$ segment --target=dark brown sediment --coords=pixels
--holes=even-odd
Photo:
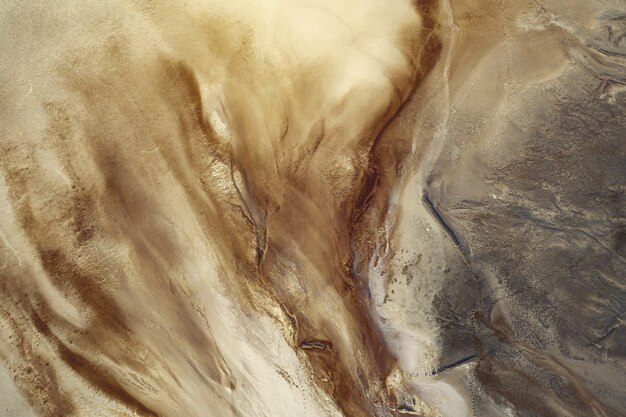
[[[395,86],[399,93],[377,117],[381,120],[368,120],[355,139],[357,160],[347,176],[323,177],[329,167],[324,160],[329,154],[323,142],[328,140],[323,124],[309,139],[313,141],[310,149],[286,166],[275,165],[252,147],[228,149],[219,144],[203,113],[199,83],[191,67],[166,59],[142,70],[156,74],[157,92],[177,122],[176,143],[155,128],[158,119],[146,120],[142,109],[134,106],[133,98],[114,88],[102,97],[101,86],[113,82],[123,85],[138,73],[122,41],[114,40],[105,51],[113,65],[108,73],[91,78],[77,75],[77,66],[64,66],[59,70],[64,83],[77,95],[84,110],[52,102],[45,104],[49,119],[47,146],[57,152],[74,181],[67,206],[56,206],[49,217],[70,218],[74,237],[69,247],[56,246],[62,231],[48,226],[51,218],[44,218],[19,197],[38,188],[29,170],[14,172],[9,159],[4,166],[19,221],[36,250],[44,273],[61,293],[71,294],[88,313],[89,325],[71,337],[75,350],[56,337],[49,326],[68,326],[46,314],[33,312],[33,327],[57,349],[60,359],[91,386],[148,416],[155,412],[135,398],[114,375],[78,351],[82,350],[117,356],[121,353],[115,346],[142,346],[128,312],[115,295],[129,279],[122,270],[109,269],[106,258],[98,259],[95,248],[105,229],[109,238],[126,240],[140,260],[150,292],[156,297],[184,298],[184,294],[166,281],[158,269],[180,262],[184,255],[159,228],[151,227],[153,197],[143,190],[144,181],[123,145],[106,139],[126,123],[130,130],[123,135],[158,146],[170,172],[185,189],[189,200],[201,220],[204,216],[207,235],[216,236],[223,266],[244,280],[229,283],[240,296],[257,291],[268,291],[297,322],[293,349],[305,348],[308,340],[327,340],[323,346],[332,346],[330,352],[305,350],[314,372],[326,375],[328,381],[319,385],[333,396],[347,415],[372,415],[374,403],[391,404],[385,389],[385,378],[394,360],[387,352],[356,289],[351,270],[352,247],[348,219],[355,217],[355,210],[365,210],[365,202],[355,201],[361,208],[349,209],[360,190],[362,173],[370,170],[370,149],[379,132],[391,118],[412,87],[416,73],[425,71],[415,56],[413,73]],[[335,300],[334,316],[289,291],[284,284],[283,261],[295,262],[295,271],[306,295],[320,291]],[[175,316],[185,324],[186,344],[200,351],[215,352],[219,351],[205,333],[188,307],[173,304]],[[83,153],[92,160],[101,182],[96,186],[87,183],[72,150],[78,135],[83,135]],[[232,183],[226,195],[209,179],[201,180],[217,161],[230,167]],[[203,372],[220,383],[219,359],[215,365],[208,361]],[[80,120],[80,112],[102,116],[93,120]],[[240,137],[250,136],[242,123]],[[423,30],[414,41],[431,35]],[[232,212],[234,200],[241,210]],[[127,365],[139,366],[126,357]],[[173,303],[162,298],[165,307]],[[200,172],[200,178],[189,175]]]
[[[107,3],[34,2],[0,5],[0,32],[9,40],[0,46],[0,82],[0,151],[0,415],[5,407],[3,392],[22,393],[32,416],[155,416],[390,417],[407,413],[429,417],[474,417],[555,415],[609,417],[622,415],[624,338],[623,231],[623,103],[623,14],[596,0],[567,5],[562,0],[510,3],[489,0],[441,1],[286,2],[137,0]]]
[[[36,326],[35,320],[36,315],[25,287],[17,288],[9,282],[15,278],[3,273],[0,284],[2,291],[1,305],[2,305],[1,315],[3,322],[3,330],[9,343],[19,348],[22,359],[18,361],[10,361],[3,354],[0,359],[11,364],[8,369],[17,386],[27,398],[31,406],[42,416],[71,415],[75,410],[74,400],[68,395],[60,390],[61,386],[58,375],[51,363],[48,354],[43,352],[33,351],[32,347],[40,343],[30,331],[23,330]]]
[[[257,248],[261,279],[269,287],[289,316],[293,316],[297,325],[295,339],[298,347],[310,340],[328,340],[333,347],[332,352],[307,350],[314,374],[323,375],[328,381],[321,384],[338,402],[347,416],[372,415],[374,403],[395,406],[394,399],[387,397],[384,381],[396,360],[386,349],[369,311],[362,277],[353,276],[354,226],[368,209],[369,201],[376,191],[378,201],[386,201],[388,191],[376,184],[378,167],[397,166],[401,161],[382,156],[381,145],[376,144],[380,133],[393,117],[410,93],[432,68],[440,51],[439,40],[436,29],[437,2],[430,2],[428,8],[422,2],[419,9],[428,13],[423,16],[423,27],[418,36],[413,35],[409,53],[414,65],[413,74],[405,84],[397,87],[400,95],[378,119],[363,129],[364,136],[358,139],[356,153],[360,155],[351,177],[334,177],[322,190],[324,170],[332,169],[315,152],[325,152],[321,142],[332,139],[324,137],[324,129],[311,137],[314,142],[310,151],[299,159],[293,168],[286,166],[258,165],[248,150],[235,150],[234,159],[244,170],[245,187],[261,216],[253,216],[256,229],[264,230],[263,249]],[[285,258],[296,261],[296,271],[303,289],[301,295],[293,292],[284,282],[287,271],[280,266]],[[314,294],[325,286],[337,303],[331,310],[319,311],[319,306],[303,298],[306,294]],[[361,364],[355,369],[346,357],[356,352]],[[406,150],[396,148],[394,157],[400,158]],[[358,236],[359,241],[370,241],[369,236]],[[360,256],[367,260],[371,254],[362,251]],[[369,225],[368,235],[377,225]],[[338,188],[343,191],[337,195],[332,191]],[[302,176],[303,170],[307,175],[306,181]]]

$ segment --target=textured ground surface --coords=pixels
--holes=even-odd
[[[2,1],[0,7],[0,417],[114,416],[303,417],[307,416],[576,417],[617,417],[626,415],[626,4],[618,0],[375,0],[247,1]]]

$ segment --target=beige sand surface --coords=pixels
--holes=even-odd
[[[626,414],[624,370],[626,290],[624,208],[626,113],[626,10],[622,1],[350,0],[28,1],[5,1],[0,11],[0,417],[43,416],[281,417],[418,415],[431,417],[576,416],[615,417]]]

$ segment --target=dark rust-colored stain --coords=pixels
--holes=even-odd
[[[173,325],[179,332],[179,336],[196,351],[205,353],[204,368],[207,374],[201,376],[221,383],[219,363],[223,361],[214,340],[205,334],[211,330],[203,328],[197,321],[197,314],[191,310],[186,294],[168,278],[159,262],[163,260],[170,265],[176,264],[184,256],[174,244],[171,238],[157,227],[151,225],[150,219],[154,216],[150,208],[157,201],[152,201],[137,180],[136,175],[116,153],[95,144],[98,164],[105,179],[106,194],[110,196],[109,201],[109,215],[117,220],[120,225],[126,225],[123,229],[128,232],[124,237],[133,244],[136,252],[146,264],[144,272],[148,284],[155,294],[155,300],[162,305],[168,305],[175,316]]]
[[[347,202],[345,209],[348,213],[350,234],[354,242],[358,242],[362,262],[373,254],[375,238],[370,236],[384,219],[388,209],[389,193],[391,189],[397,182],[402,173],[400,168],[409,154],[412,144],[412,138],[393,137],[393,133],[386,133],[395,122],[401,119],[407,109],[407,101],[403,101],[392,116],[383,121],[382,129],[371,145],[369,165],[364,169],[360,188],[355,199]],[[412,97],[419,93],[420,86],[439,61],[443,46],[437,19],[440,5],[438,0],[432,1],[414,1],[413,3],[422,18],[422,27],[418,36],[409,45],[415,68],[414,83],[407,89],[406,96]],[[350,268],[354,270],[353,259],[350,259]],[[368,213],[368,218],[364,218],[364,213]],[[363,268],[365,264],[360,264],[359,269]]]
[[[352,217],[351,221],[354,225],[360,221],[367,210],[372,199],[379,176],[379,166],[374,165],[364,172],[362,185],[357,198],[356,199],[352,211]]]
[[[98,285],[99,277],[88,274],[68,259],[62,251],[57,249],[40,249],[39,253],[42,266],[48,273],[53,283],[65,293],[76,293],[84,304],[93,311],[94,315],[100,319],[106,318],[106,320],[98,320],[95,325],[108,332],[127,334],[129,329],[124,320],[124,314],[110,293]]]
[[[7,362],[7,358],[0,356],[0,361],[4,362],[9,373],[15,382],[17,387],[21,390],[35,411],[40,415],[54,417],[72,415],[76,410],[70,394],[62,391],[55,369],[46,358],[42,357],[33,347],[38,343],[30,331],[25,331],[32,323],[33,312],[29,300],[30,296],[29,292],[22,292],[28,288],[23,285],[15,277],[4,274],[0,276],[0,310],[4,323],[9,326],[3,330],[11,332],[7,337],[10,345],[14,347],[20,355],[20,360]]]
[[[207,236],[221,236],[213,242],[222,256],[223,266],[238,276],[254,277],[258,276],[261,255],[257,229],[262,228],[258,214],[256,217],[233,182],[231,196],[214,190],[210,173],[212,164],[223,163],[230,167],[232,179],[236,168],[231,151],[220,144],[211,128],[205,120],[198,81],[193,71],[187,64],[164,58],[160,62],[164,75],[159,84],[164,101],[173,114],[178,114],[179,132],[179,141],[159,143],[164,149],[162,156],[179,183],[184,186],[191,204]],[[249,302],[247,307],[258,308],[253,301],[251,283],[239,284],[238,279],[227,283],[237,286],[234,290],[240,298]],[[200,173],[199,177],[189,178],[188,172]],[[250,241],[258,241],[257,245],[251,250]],[[175,148],[174,144],[182,146],[182,151]],[[208,203],[212,204],[218,209],[212,210]],[[245,171],[240,172],[245,181]],[[172,84],[180,88],[173,89]]]
[[[87,244],[96,234],[96,225],[92,222],[95,210],[93,198],[86,193],[82,193],[75,196],[71,205],[73,213],[73,229],[76,236],[78,246]]]
[[[3,162],[13,206],[24,229],[35,248],[44,271],[52,283],[63,293],[78,299],[80,308],[86,310],[90,319],[89,328],[74,334],[74,344],[98,352],[106,353],[124,351],[141,344],[127,325],[125,312],[115,299],[115,283],[124,281],[123,272],[107,267],[99,254],[88,243],[107,232],[103,224],[98,222],[104,215],[109,224],[116,223],[125,231],[131,231],[136,220],[150,220],[145,194],[136,192],[142,188],[134,182],[133,172],[129,171],[125,159],[116,157],[122,150],[106,148],[105,132],[100,137],[98,122],[88,128],[89,134],[83,138],[86,148],[91,150],[104,181],[106,201],[95,201],[97,195],[93,189],[84,189],[77,174],[71,170],[73,155],[66,150],[71,148],[72,123],[77,123],[62,105],[49,103],[44,106],[50,117],[50,126],[46,140],[49,146],[53,146],[61,159],[70,170],[69,174],[75,182],[67,193],[68,203],[62,199],[46,213],[36,212],[21,196],[32,191],[37,178],[33,176],[34,169],[14,167],[8,159]],[[49,330],[49,324],[68,326],[57,317],[48,313],[45,303],[39,301],[35,327],[47,338],[57,346],[61,357],[67,364],[96,388],[147,415],[156,415],[143,406],[103,367],[96,364],[59,341]],[[185,343],[198,351],[220,354],[213,341],[206,338],[206,330],[198,326],[195,315],[184,302],[186,298],[178,289],[169,287],[170,300],[181,300],[175,311],[177,321],[184,330]],[[178,252],[175,247],[168,246],[169,236],[158,235],[158,229],[149,229],[151,238],[144,243],[141,238],[131,239],[139,256],[144,256],[147,263],[156,265],[155,259],[169,258],[173,263]],[[56,246],[58,225],[47,220],[58,213],[63,218],[67,218],[74,234],[76,254]],[[101,107],[106,104],[96,95],[92,94],[88,83],[83,80],[77,85],[90,114],[106,115],[108,110]],[[201,377],[221,382],[220,370],[216,360],[208,356],[202,360],[203,370]],[[63,397],[49,395],[51,415],[71,415],[71,405]],[[29,391],[40,385],[35,378],[28,376],[22,385],[28,397],[33,398]],[[127,365],[139,370],[142,364],[129,356]],[[76,258],[89,257],[88,269],[80,266]],[[158,271],[145,276],[158,278],[162,276]],[[157,244],[160,254],[147,246]],[[193,155],[195,150],[188,149],[186,154]],[[56,388],[63,384],[53,383]]]
[[[110,398],[121,402],[140,415],[150,417],[158,417],[158,415],[133,396],[119,384],[109,372],[108,370],[96,364],[78,353],[73,351],[58,338],[50,329],[46,322],[35,312],[32,317],[34,325],[41,334],[42,334],[55,345],[63,362],[89,383]]]
[[[126,65],[113,66],[93,80],[72,73],[72,62],[62,74],[71,90],[78,93],[90,114],[101,115],[103,119],[86,121],[86,144],[102,177],[106,201],[94,201],[93,190],[74,188],[70,193],[71,207],[66,214],[75,235],[75,246],[82,250],[103,232],[97,219],[104,215],[108,220],[115,219],[121,230],[138,230],[145,238],[127,236],[135,252],[149,265],[146,270],[148,283],[157,288],[165,287],[165,278],[158,270],[159,262],[177,263],[184,256],[160,230],[138,225],[143,221],[149,225],[151,200],[142,190],[136,171],[124,157],[124,147],[106,139],[111,132],[100,128],[99,124],[109,122],[106,116],[118,112],[133,121],[126,126],[108,126],[159,148],[159,154],[183,189],[207,236],[219,236],[215,242],[225,269],[238,279],[227,283],[254,308],[252,291],[267,290],[293,321],[296,332],[294,347],[305,349],[314,373],[320,375],[320,384],[338,403],[345,415],[352,417],[377,415],[373,403],[395,405],[385,386],[385,379],[395,360],[388,351],[370,316],[366,280],[353,265],[355,250],[362,260],[371,259],[376,230],[385,215],[388,192],[409,145],[405,142],[396,143],[380,135],[402,108],[402,102],[415,92],[436,63],[441,50],[436,21],[438,1],[416,2],[416,7],[423,18],[419,36],[410,35],[409,52],[415,67],[413,80],[395,86],[398,95],[358,144],[358,151],[367,155],[350,180],[348,194],[330,198],[321,219],[328,222],[328,230],[320,230],[313,222],[321,209],[315,205],[315,189],[306,186],[307,174],[327,167],[322,164],[325,133],[323,126],[302,155],[296,155],[293,170],[265,166],[251,151],[243,148],[225,149],[204,118],[198,81],[189,65],[163,57],[157,64],[156,96],[166,105],[165,117],[175,120],[175,131],[159,130],[159,120],[146,121],[126,92],[111,88],[107,102],[98,94],[100,85],[114,85],[116,78],[131,83],[133,77],[122,72],[130,59],[119,41],[105,51],[112,61]],[[37,249],[42,266],[55,286],[65,293],[76,294],[81,305],[89,309],[94,319],[80,341],[94,347],[104,340],[131,345],[136,342],[121,306],[116,302],[113,290],[105,285],[106,281],[123,282],[124,278],[105,275],[104,268],[87,271],[70,255],[38,233],[47,228],[26,203],[19,206],[20,220]],[[289,247],[294,241],[310,250],[297,266],[306,272],[310,265],[323,264],[320,281],[309,283],[333,290],[349,327],[351,347],[338,343],[341,326],[332,324],[332,312],[318,313],[313,306],[300,305],[285,287],[280,269],[282,260],[291,254]],[[128,391],[102,366],[97,365],[62,342],[50,329],[52,317],[44,316],[45,307],[39,307],[32,317],[35,328],[55,345],[62,360],[93,386],[144,415],[157,415]],[[211,184],[210,165],[218,162],[238,171],[245,184],[245,190],[232,186],[232,195],[225,195]],[[73,134],[68,111],[50,105],[51,122],[56,131],[49,140],[61,153]],[[177,317],[189,327],[185,341],[198,350],[215,351],[211,341],[195,335],[205,334],[186,307],[176,306]],[[15,173],[13,181],[18,190],[28,191],[27,171]],[[364,362],[355,369],[348,367],[352,348],[357,349]],[[285,201],[281,206],[269,192],[268,179],[275,180],[274,193],[284,192]],[[169,287],[171,299],[185,299],[182,291]],[[210,378],[219,381],[219,369],[208,365]],[[67,154],[62,157],[70,168],[72,155]],[[307,236],[317,237],[319,242],[308,243]],[[242,134],[247,136],[246,126],[240,126]],[[190,364],[202,379],[205,375]],[[245,38],[241,46],[244,53],[247,48]],[[94,209],[102,204],[104,214]],[[366,244],[352,246],[354,240]],[[108,102],[115,102],[116,106],[108,108]]]
[[[90,331],[77,333],[76,338],[91,339],[97,334],[102,334],[104,338],[110,338],[112,334],[125,335],[130,331],[124,321],[124,315],[110,293],[99,285],[102,281],[96,276],[88,274],[74,263],[59,249],[48,249],[51,245],[40,232],[46,225],[40,225],[30,207],[24,206],[19,212],[23,225],[37,248],[42,267],[48,274],[52,283],[64,293],[76,295],[93,313],[98,319]],[[28,306],[33,326],[57,348],[62,359],[83,378],[107,395],[123,402],[147,416],[156,416],[114,382],[105,369],[99,367],[84,357],[72,351],[66,346],[51,332],[47,323],[59,319],[49,313],[45,303],[36,301],[37,308]],[[61,386],[55,381],[54,370],[49,364],[42,365],[31,358],[28,362],[31,368],[39,372],[30,374],[22,379],[28,398],[35,394],[28,390],[43,390],[42,382],[37,382],[37,375],[45,374],[50,388]],[[93,232],[84,232],[89,229],[86,218],[90,216],[89,209],[89,198],[77,198],[78,203],[75,208],[74,228],[78,236],[77,240],[80,245],[93,236]],[[46,395],[44,414],[52,416],[72,414],[73,407],[67,398],[58,393]],[[25,299],[38,300],[37,294],[28,294]]]
[[[348,199],[342,203],[349,239],[348,244],[355,245],[346,261],[344,269],[351,278],[352,285],[359,289],[358,293],[348,290],[346,301],[353,306],[356,321],[362,325],[361,343],[369,348],[374,360],[373,364],[383,379],[381,382],[384,387],[384,378],[388,373],[395,361],[387,350],[381,337],[370,318],[369,294],[363,273],[367,262],[374,254],[377,230],[384,220],[388,208],[389,194],[400,173],[398,167],[409,153],[410,141],[399,141],[384,134],[387,128],[404,108],[405,102],[401,102],[395,110],[387,114],[380,122],[379,133],[375,136],[370,149],[368,166],[363,169],[359,185],[353,199]],[[442,46],[436,19],[439,9],[439,1],[426,1],[414,3],[422,18],[422,27],[420,35],[411,46],[416,67],[414,82],[404,94],[405,98],[417,93],[421,83],[435,66],[441,54]],[[359,412],[365,415],[376,415],[369,400],[357,406],[352,401],[355,395],[354,390],[345,389],[350,386],[344,375],[334,393],[347,416]],[[380,403],[394,406],[395,398],[380,398]],[[354,250],[358,253],[362,263],[355,265]],[[355,382],[361,386],[366,379],[361,376]],[[358,300],[353,300],[356,293]]]

